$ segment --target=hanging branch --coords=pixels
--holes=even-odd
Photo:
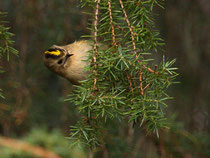
[[[143,91],[144,91],[142,84],[142,74],[144,74],[140,71],[139,79],[140,83],[140,91],[141,95],[143,95]]]
[[[129,75],[126,71],[126,75],[128,79],[130,87],[132,93],[134,93],[133,88],[133,86]]]
[[[107,0],[108,6],[109,15],[110,19],[110,23],[112,30],[112,37],[113,45],[117,47],[116,39],[115,36],[115,32],[113,22],[112,12],[111,7],[112,7],[111,4],[110,0]]]
[[[74,142],[83,142],[93,148],[107,142],[107,135],[112,137],[112,133],[107,134],[109,129],[113,124],[113,120],[124,120],[129,119],[129,123],[132,122],[131,130],[135,124],[143,125],[148,132],[156,132],[158,135],[158,129],[167,127],[163,111],[165,107],[165,100],[171,98],[164,92],[175,78],[176,74],[171,66],[175,61],[168,62],[164,60],[153,70],[150,67],[149,62],[151,58],[147,60],[141,60],[144,56],[144,51],[150,51],[158,49],[160,39],[155,31],[149,28],[153,26],[152,12],[149,6],[156,5],[156,0],[146,3],[141,3],[141,7],[139,10],[139,1],[107,0],[101,0],[89,1],[83,0],[83,2],[94,9],[93,18],[94,20],[91,29],[94,34],[93,41],[93,50],[89,57],[92,61],[92,65],[90,69],[92,73],[75,92],[69,96],[69,100],[77,106],[81,115],[88,118],[88,121],[81,120],[71,128],[71,137]],[[150,23],[146,28],[142,27],[142,21]],[[107,49],[98,49],[103,41]],[[116,128],[120,130],[122,126],[119,123]],[[117,51],[120,54],[112,54]],[[137,51],[141,49],[142,53]]]
[[[135,40],[133,30],[132,28],[134,27],[132,26],[131,25],[126,12],[124,8],[124,6],[122,0],[119,0],[120,4],[124,14],[125,19],[128,25],[130,33],[131,33],[131,37],[133,46],[133,48],[135,55],[136,59],[138,56],[136,51],[136,47]],[[149,68],[144,65],[141,65],[149,71],[153,73],[157,74],[155,71],[150,68]],[[140,62],[139,59],[136,61]]]
[[[94,46],[93,50],[94,52],[93,56],[94,68],[93,72],[95,77],[94,78],[94,87],[93,87],[96,92],[97,89],[97,85],[96,87],[97,81],[97,57],[96,59],[98,52],[98,48],[97,50],[98,44],[97,39],[98,27],[97,29],[98,24],[98,20],[99,8],[100,0],[95,0],[96,4],[96,8],[94,16],[95,17],[94,24]]]
[[[117,47],[118,45],[116,43],[115,32],[113,22],[112,12],[111,7],[112,7],[111,4],[110,0],[107,0],[108,6],[109,15],[110,19],[110,24],[112,28],[112,37],[113,45]],[[126,75],[126,76],[129,82],[130,88],[132,93],[134,93],[131,79],[130,80],[130,76],[127,72]],[[134,43],[134,49],[135,47],[135,41]]]
[[[136,45],[134,36],[133,29],[132,30],[133,26],[131,26],[130,22],[127,15],[126,11],[123,4],[122,0],[119,0],[121,7],[122,8],[125,19],[126,22],[129,28],[129,29],[131,36],[133,48],[133,50],[135,54],[135,56],[138,62],[140,62],[138,58],[137,52],[136,49]],[[140,88],[139,86],[140,90],[141,95],[143,95],[142,79],[142,73],[143,75],[141,68],[140,69],[140,74],[139,78],[140,82]]]
[[[116,43],[115,32],[113,22],[112,12],[111,7],[112,7],[111,4],[110,0],[107,0],[108,6],[109,15],[110,19],[110,24],[112,28],[112,37],[113,45],[117,47],[118,45]],[[129,82],[130,88],[132,93],[134,93],[131,79],[129,74],[126,72],[126,76]],[[133,42],[134,48],[136,48],[134,39]],[[129,20],[128,23],[130,24]],[[132,33],[132,28],[131,31]],[[126,12],[125,13],[126,15]]]
[[[134,54],[135,52],[135,57],[138,58],[138,55],[137,54],[135,40],[133,30],[129,20],[126,12],[123,4],[122,0],[119,0],[121,6],[125,19],[126,22],[129,28],[129,29],[131,36],[133,48]],[[139,60],[136,61],[141,62]]]

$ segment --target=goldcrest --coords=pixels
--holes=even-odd
[[[44,52],[44,58],[43,56],[44,63],[48,69],[69,80],[72,84],[76,84],[78,85],[80,81],[84,80],[88,74],[89,73],[83,69],[90,63],[87,61],[88,55],[88,51],[92,49],[90,42],[89,42],[85,40],[80,40],[82,41],[77,41],[71,44],[63,46],[59,46],[55,45],[51,46],[48,50]]]

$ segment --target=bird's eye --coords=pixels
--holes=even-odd
[[[58,64],[62,64],[63,60],[61,59],[56,63]]]

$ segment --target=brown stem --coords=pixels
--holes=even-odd
[[[135,36],[133,30],[134,27],[131,25],[129,20],[125,9],[123,4],[122,0],[119,0],[121,6],[125,19],[126,22],[129,28],[129,29],[131,36],[133,48],[134,53],[136,58],[138,62],[140,62],[138,58],[137,52],[136,49],[135,37],[133,36]],[[140,82],[140,91],[141,95],[143,95],[142,80],[142,73],[140,69],[140,78],[139,76]]]
[[[126,75],[128,79],[130,86],[131,91],[133,94],[134,90],[133,92],[133,87],[130,77],[128,73],[126,73]]]
[[[139,82],[140,80],[140,92],[142,96],[143,94],[143,89],[144,91],[142,84],[142,80],[143,82],[142,77],[143,74],[140,69]]]
[[[156,72],[150,68],[149,68],[145,65],[141,65],[150,72],[156,74],[158,74],[158,72]]]
[[[110,20],[110,24],[112,28],[112,37],[113,45],[117,47],[115,35],[114,25],[113,24],[113,19],[112,15],[111,4],[110,0],[107,1],[108,5],[108,8]]]
[[[100,0],[95,0],[96,4],[95,16],[93,17],[95,17],[94,24],[94,46],[93,50],[94,48],[93,58],[94,66],[94,70],[93,72],[95,77],[94,80],[94,90],[97,90],[97,85],[96,87],[97,81],[97,62],[96,64],[97,59],[96,57],[98,53],[98,49],[97,48],[98,44],[97,39],[98,27],[97,29],[98,23],[98,17],[100,4],[99,6],[100,2]]]
[[[149,87],[150,83],[149,83],[142,89],[144,90]]]
[[[124,14],[125,20],[129,28],[129,29],[131,36],[133,48],[134,54],[135,52],[135,57],[138,58],[138,55],[137,54],[135,40],[133,30],[133,26],[131,25],[129,20],[125,9],[123,4],[122,0],[119,0],[123,13]],[[139,60],[136,61],[141,62]]]

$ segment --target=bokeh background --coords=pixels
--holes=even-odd
[[[59,77],[47,70],[42,61],[42,53],[53,44],[64,45],[79,40],[82,35],[91,34],[87,28],[89,16],[82,12],[89,12],[89,8],[79,8],[79,0],[0,0],[0,11],[9,13],[6,20],[10,22],[5,25],[11,27],[10,32],[14,33],[15,48],[19,51],[19,56],[11,56],[10,61],[4,60],[0,61],[6,72],[0,75],[0,86],[6,99],[0,99],[0,136],[8,137],[41,146],[51,151],[56,153],[61,157],[89,157],[86,150],[78,150],[74,151],[69,149],[70,141],[64,138],[69,135],[69,126],[74,125],[80,117],[75,106],[63,101],[72,90],[72,85],[67,81]],[[140,130],[134,133],[134,139],[132,144],[127,144],[120,139],[124,137],[128,134],[124,133],[116,140],[116,143],[110,142],[107,146],[106,150],[99,151],[94,157],[129,157],[131,152],[132,157],[159,158],[201,158],[210,157],[209,113],[210,93],[209,77],[210,49],[210,4],[209,0],[168,0],[165,4],[165,9],[155,8],[155,12],[159,14],[156,18],[156,26],[160,30],[161,36],[165,41],[164,51],[154,55],[158,60],[164,55],[169,59],[177,59],[175,65],[178,69],[179,76],[177,79],[180,83],[172,86],[169,90],[170,95],[175,98],[168,102],[169,106],[167,110],[168,119],[172,122],[170,130],[160,139],[147,136]],[[26,158],[37,157],[32,154],[18,151],[0,145],[0,157],[5,158],[17,157]]]

